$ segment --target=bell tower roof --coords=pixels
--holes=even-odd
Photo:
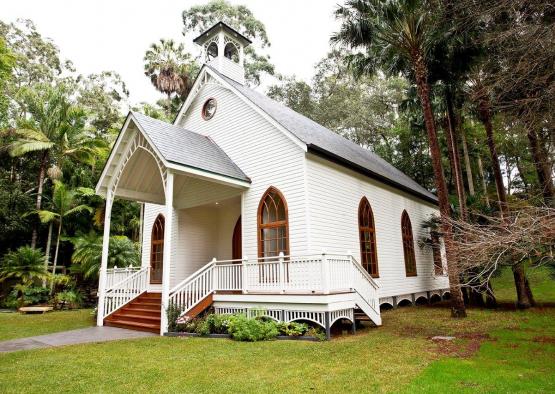
[[[222,31],[236,40],[245,47],[252,43],[252,41],[225,23],[221,21],[215,24],[207,30],[194,39],[193,42],[199,45],[203,45],[218,33]]]

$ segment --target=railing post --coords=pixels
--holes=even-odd
[[[353,260],[352,251],[348,250],[347,253],[349,261],[349,271],[348,271],[350,275],[349,276],[349,287],[352,291],[354,288],[354,284],[355,272],[353,264],[354,264]]]
[[[329,287],[330,281],[330,277],[329,262],[326,255],[326,251],[324,249],[322,252],[322,289],[324,294],[329,294],[330,290]]]
[[[248,260],[248,256],[244,256],[242,260],[242,272],[241,270],[242,278],[242,293],[244,294],[248,292],[247,283],[247,272]]]
[[[212,267],[212,289],[210,290],[216,291],[218,288],[218,274],[216,266],[217,259],[214,256],[212,260],[211,259]]]
[[[284,257],[284,253],[280,251],[279,256],[279,281],[280,291],[281,293],[285,293],[285,276]]]

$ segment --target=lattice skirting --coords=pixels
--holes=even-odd
[[[224,307],[215,307],[215,314],[232,314],[243,313],[250,317],[264,316],[279,322],[306,321],[310,321],[317,324],[326,329],[332,326],[337,321],[341,319],[349,320],[352,324],[354,321],[354,310],[351,308],[337,310],[329,312],[287,310],[270,309],[250,308]]]

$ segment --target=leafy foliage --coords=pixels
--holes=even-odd
[[[0,269],[0,282],[10,279],[15,279],[25,285],[29,285],[36,281],[49,278],[44,266],[45,257],[43,253],[40,249],[34,249],[27,246],[23,246],[14,251],[10,251],[4,255]]]
[[[88,279],[97,279],[101,262],[102,250],[102,236],[90,231],[90,233],[70,238],[75,250],[72,255],[72,270],[81,274]],[[140,256],[138,248],[130,239],[125,236],[111,236],[109,244],[109,252],[108,267],[119,266],[117,267],[137,266],[140,264]]]

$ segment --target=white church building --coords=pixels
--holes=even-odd
[[[193,41],[202,47],[206,60],[173,125],[135,112],[129,113],[98,182],[96,192],[106,199],[106,205],[97,324],[153,331],[165,334],[168,326],[166,310],[171,305],[184,315],[193,316],[211,307],[217,313],[262,313],[279,321],[309,320],[327,329],[340,320],[369,320],[381,326],[380,307],[444,296],[448,289],[444,255],[418,246],[418,240],[425,234],[421,223],[438,212],[437,197],[378,156],[245,85],[244,67],[244,49],[251,41],[221,21]],[[142,202],[142,266],[133,268],[108,268],[108,244],[112,203],[116,198]]]

